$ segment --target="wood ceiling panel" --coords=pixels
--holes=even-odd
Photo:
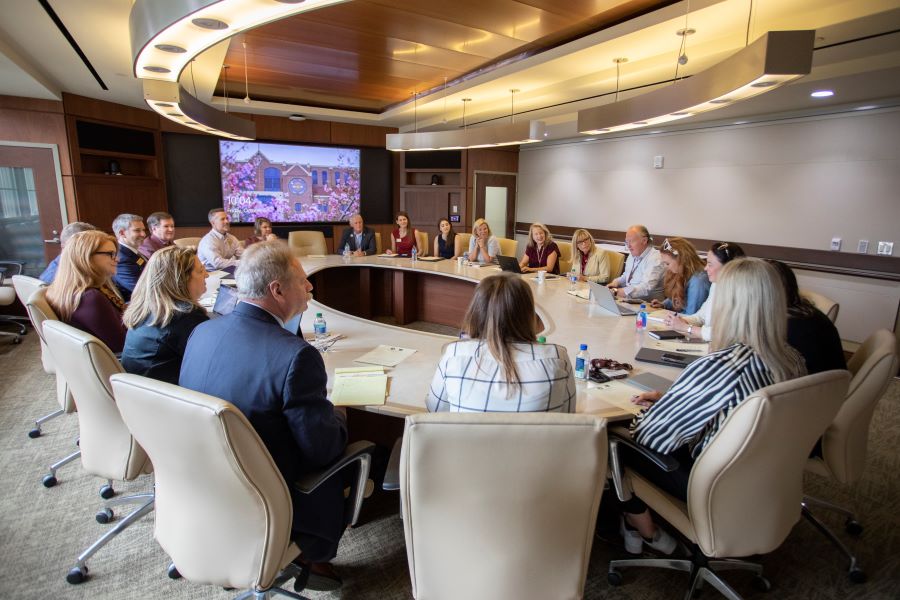
[[[575,0],[564,2],[542,0],[354,0],[269,24],[234,38],[224,61],[232,67],[229,71],[229,94],[243,96],[244,57],[241,42],[246,40],[250,97],[278,102],[377,112],[409,99],[412,90],[434,90],[501,60],[532,54],[674,1],[670,0]],[[220,77],[216,94],[222,94],[223,85]]]

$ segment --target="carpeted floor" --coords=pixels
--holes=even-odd
[[[60,470],[58,487],[47,489],[40,482],[48,464],[74,449],[78,421],[73,414],[47,423],[43,437],[30,440],[26,434],[34,418],[55,409],[53,380],[40,369],[38,338],[31,332],[19,346],[0,340],[0,511],[0,598],[183,599],[227,599],[236,595],[216,587],[169,580],[166,576],[167,558],[152,538],[152,516],[123,533],[90,561],[91,579],[76,587],[64,582],[75,556],[108,527],[95,522],[94,515],[101,503],[97,493],[102,482],[84,474],[76,462]],[[869,465],[865,477],[851,489],[837,489],[817,477],[808,478],[807,492],[855,508],[866,530],[860,539],[847,539],[870,577],[865,585],[849,584],[840,555],[806,523],[801,521],[780,549],[760,559],[774,588],[767,596],[753,589],[749,575],[731,572],[725,576],[747,598],[797,599],[900,598],[900,457],[900,382],[895,380],[875,413],[870,439]],[[397,514],[397,496],[384,496],[369,508],[369,521],[345,534],[336,563],[346,580],[341,593],[309,593],[310,598],[391,600],[411,598],[401,519]],[[686,574],[654,570],[626,571],[624,587],[612,588],[606,583],[606,567],[610,558],[622,555],[622,549],[599,538],[595,541],[585,598],[638,599],[682,598],[687,581]],[[145,490],[152,484],[148,477],[116,488],[121,492]],[[822,518],[842,532],[841,519],[825,513]],[[716,598],[716,593],[706,590],[703,597]]]

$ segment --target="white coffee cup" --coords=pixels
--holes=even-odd
[[[458,264],[459,266],[463,266],[465,264],[465,260],[466,260],[465,256],[460,256],[456,259],[458,260]]]

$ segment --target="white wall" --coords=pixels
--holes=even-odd
[[[900,108],[764,123],[521,149],[516,220],[624,231],[632,223],[644,223],[652,232],[801,248],[828,249],[833,236],[843,238],[842,251],[855,252],[858,239],[870,240],[869,254],[874,254],[878,240],[900,242]],[[842,304],[838,327],[844,340],[861,341],[877,327],[894,329],[900,303],[900,285],[892,282],[803,271],[798,273],[801,285],[837,299]],[[664,155],[664,169],[653,169],[653,156]],[[900,243],[896,243],[894,256],[900,255]]]

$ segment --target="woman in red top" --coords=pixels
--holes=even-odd
[[[386,254],[397,254],[401,256],[410,256],[413,247],[417,248],[417,252],[421,251],[417,247],[416,236],[416,230],[410,226],[409,217],[405,211],[400,211],[396,219],[397,227],[393,229],[391,236],[391,249],[386,251]]]
[[[547,227],[540,223],[535,223],[531,226],[529,240],[525,252],[520,262],[520,266],[523,272],[532,272],[543,271],[559,275],[559,260],[560,252],[556,243],[552,240],[552,236]]]
[[[47,301],[62,321],[95,336],[103,342],[116,354],[123,350],[126,330],[121,317],[126,305],[111,280],[117,269],[117,258],[118,248],[115,238],[101,231],[85,231],[72,237],[63,249],[56,278],[48,288],[46,294]]]

